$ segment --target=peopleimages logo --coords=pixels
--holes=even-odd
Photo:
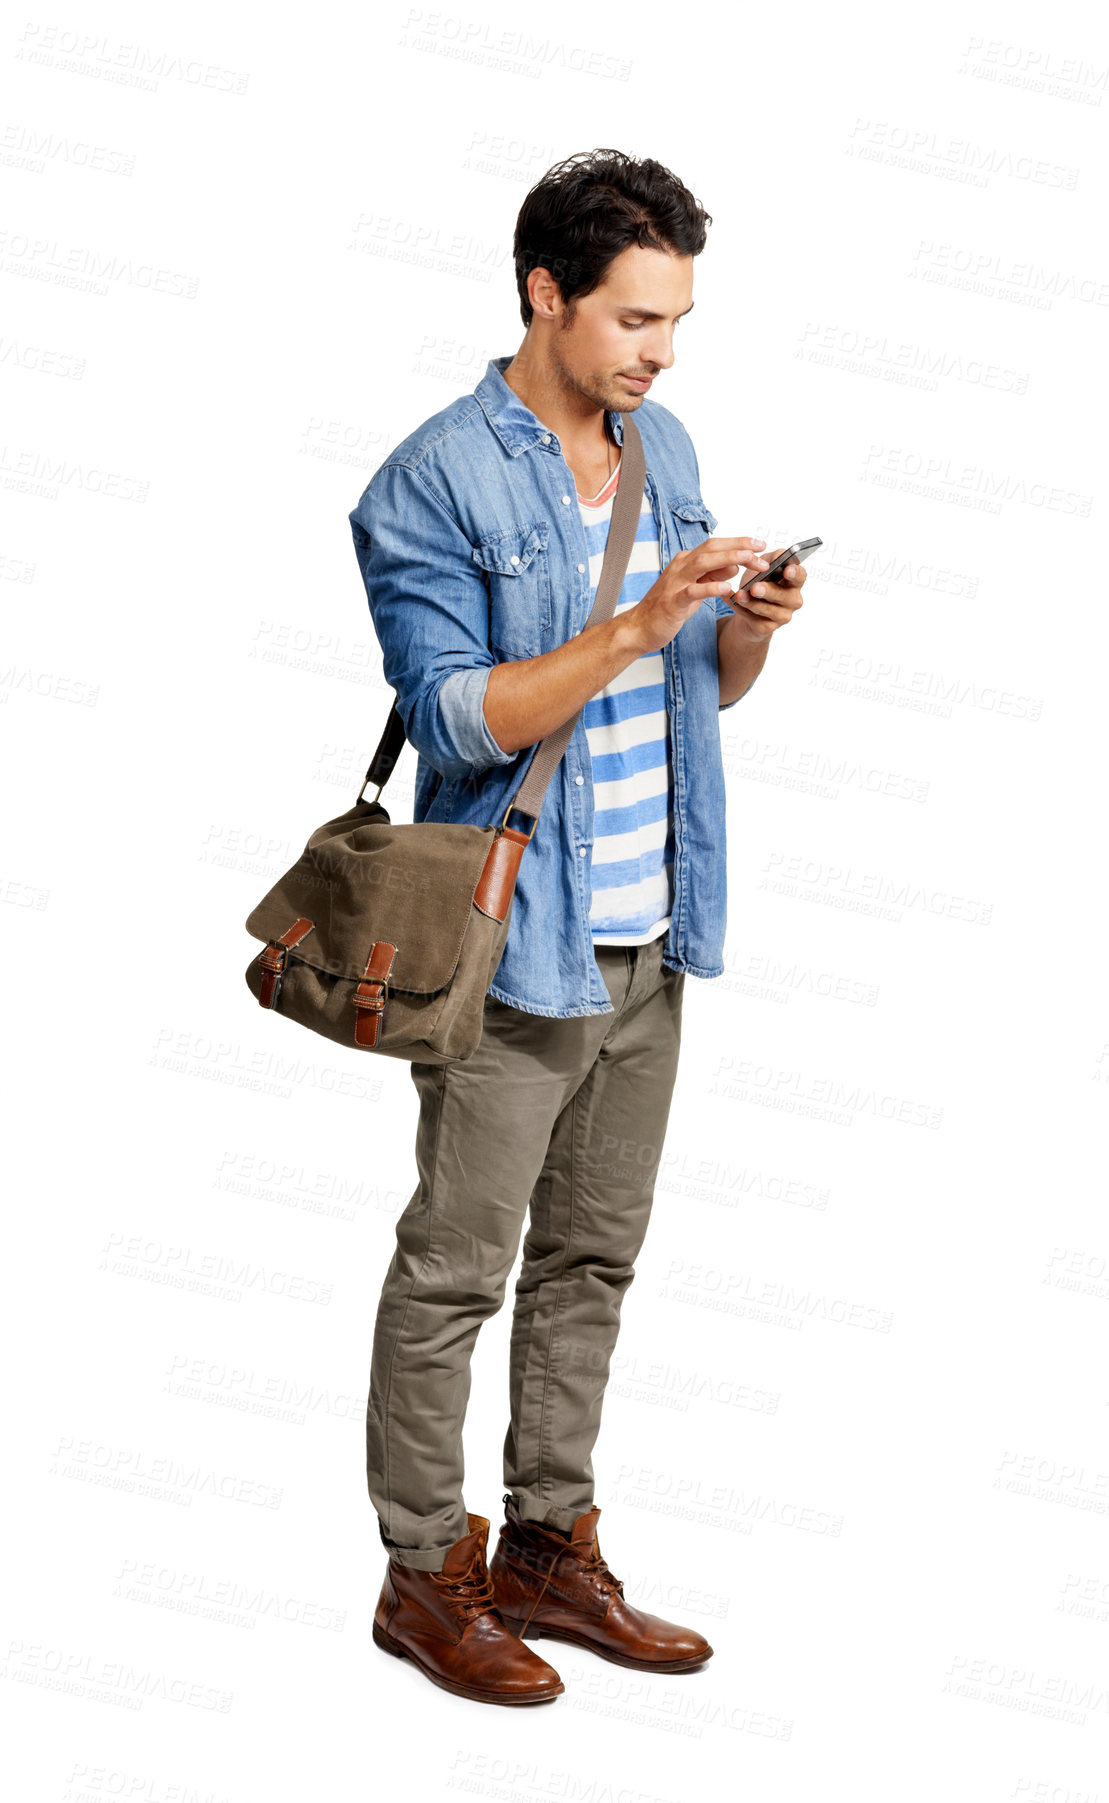
[[[174,297],[192,299],[198,294],[199,278],[115,253],[107,253],[85,246],[67,246],[52,238],[33,236],[23,232],[0,231],[0,265],[5,273],[19,275],[102,296],[108,295],[112,282]]]
[[[984,188],[992,176],[999,175],[1018,181],[1069,191],[1076,189],[1079,175],[1078,168],[1057,164],[1003,147],[990,147],[971,139],[952,136],[934,130],[859,117],[849,133],[847,153]]]
[[[1063,298],[1089,305],[1109,306],[1109,280],[1080,276],[1069,270],[1053,269],[996,252],[927,239],[919,241],[909,276],[956,287],[992,298],[1003,298],[1046,311],[1054,298]]]
[[[89,33],[53,24],[27,22],[15,55],[15,59],[82,74],[121,85],[156,91],[162,80],[175,80],[183,86],[239,95],[245,94],[250,76],[214,63],[141,44],[117,42],[105,34]]]

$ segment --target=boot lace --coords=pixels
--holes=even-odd
[[[589,1545],[568,1542],[557,1549],[551,1559],[541,1588],[519,1630],[519,1638],[523,1635],[544,1596],[559,1561],[567,1554],[573,1556],[585,1570],[621,1596],[625,1593],[623,1581],[616,1578],[600,1551],[598,1538],[595,1533]]]
[[[584,1568],[622,1596],[624,1592],[623,1580],[617,1579],[600,1551],[596,1534],[588,1547],[580,1544],[573,1549]]]
[[[471,1620],[493,1607],[495,1600],[495,1591],[493,1581],[484,1562],[476,1562],[465,1574],[447,1577],[441,1572],[430,1572],[433,1583],[447,1598],[465,1628]]]

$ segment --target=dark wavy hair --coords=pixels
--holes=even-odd
[[[601,285],[611,262],[631,245],[695,257],[704,249],[710,216],[675,175],[654,159],[635,159],[609,148],[576,154],[553,166],[527,194],[517,218],[513,247],[521,314],[525,327],[529,327],[534,313],[527,294],[527,278],[540,265],[550,272],[571,312],[577,298],[592,293]]]

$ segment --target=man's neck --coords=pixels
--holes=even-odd
[[[544,425],[556,433],[566,450],[570,461],[579,456],[585,461],[594,457],[606,457],[608,446],[615,444],[610,428],[606,409],[595,407],[581,394],[567,388],[550,368],[531,356],[522,347],[502,373],[507,384]]]

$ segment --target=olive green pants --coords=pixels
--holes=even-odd
[[[440,1570],[446,1551],[469,1530],[463,1496],[463,1424],[469,1396],[471,1355],[482,1323],[500,1309],[528,1217],[512,1323],[509,1380],[510,1421],[504,1446],[504,1483],[524,1517],[565,1529],[594,1504],[592,1458],[622,1305],[647,1228],[678,1062],[684,974],[662,965],[663,934],[649,945],[594,947],[615,1013],[564,1019],[537,1016],[486,998],[482,1039],[472,1058],[448,1066],[410,1065],[421,1105],[415,1145],[419,1182],[397,1225],[395,1250],[384,1281],[374,1334],[367,1419],[367,1474],[382,1542],[401,1563],[423,1570]],[[483,1488],[473,1512],[489,1515],[491,1498]]]

